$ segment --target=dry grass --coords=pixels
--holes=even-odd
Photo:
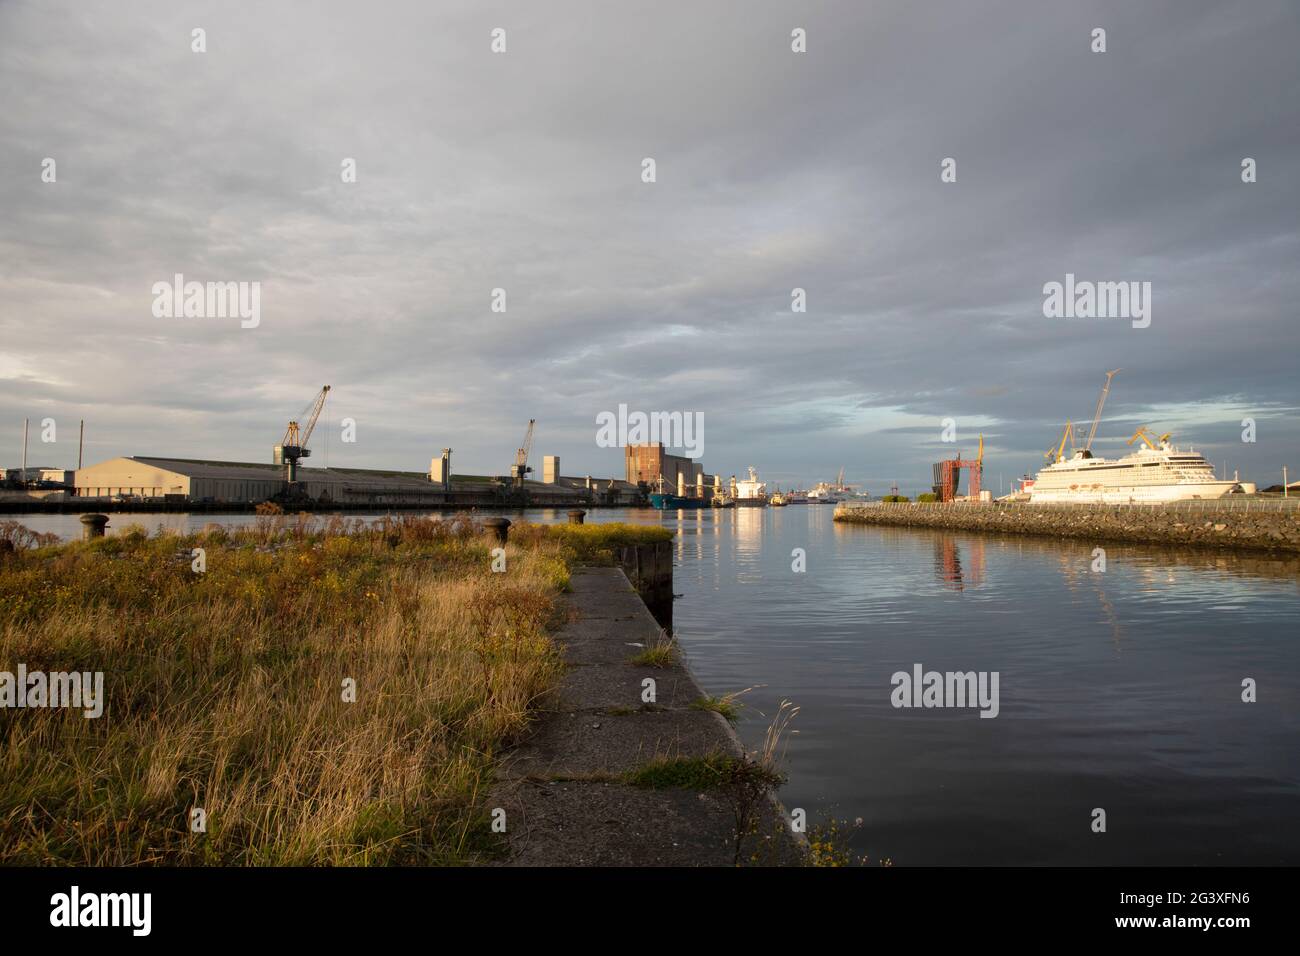
[[[114,866],[147,864],[328,865],[474,862],[489,848],[483,801],[496,755],[526,728],[535,704],[555,683],[561,664],[547,632],[568,579],[565,546],[542,533],[508,546],[508,573],[491,574],[490,543],[466,521],[395,520],[367,528],[341,520],[265,514],[247,531],[228,533],[216,527],[194,536],[133,534],[13,553],[0,568],[0,669],[103,671],[107,704],[99,720],[71,710],[0,710],[0,863]],[[207,811],[207,833],[190,833],[189,814],[195,806]],[[191,570],[192,548],[206,549],[206,573]],[[346,678],[356,682],[356,703],[342,700]]]

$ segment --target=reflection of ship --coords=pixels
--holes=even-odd
[[[736,506],[743,507],[764,507],[768,502],[765,483],[758,480],[757,471],[753,466],[748,466],[748,479],[736,480],[732,478],[733,496]]]
[[[1166,502],[1189,499],[1209,499],[1223,497],[1241,486],[1236,481],[1216,479],[1211,464],[1192,449],[1182,451],[1170,443],[1168,433],[1154,441],[1143,426],[1129,440],[1130,446],[1140,438],[1145,444],[1135,452],[1118,459],[1095,458],[1087,446],[1076,450],[1071,458],[1064,458],[1064,446],[1073,429],[1067,425],[1053,462],[1039,471],[1029,487],[1030,502],[1086,502],[1093,503]]]

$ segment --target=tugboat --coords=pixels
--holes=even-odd
[[[782,507],[787,506],[788,502],[785,496],[777,489],[770,498],[768,504],[773,507]]]

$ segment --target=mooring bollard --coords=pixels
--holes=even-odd
[[[507,543],[508,531],[511,525],[511,521],[505,518],[499,517],[490,517],[483,519],[482,524],[484,528],[493,532],[499,544],[504,545]]]
[[[583,525],[586,511],[582,510],[571,510],[567,512],[570,525]]]
[[[103,514],[84,514],[79,517],[83,527],[83,540],[88,541],[105,535],[105,529],[109,521],[108,516]]]

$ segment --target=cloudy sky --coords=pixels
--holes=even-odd
[[[267,461],[286,424],[326,382],[334,387],[311,462],[423,470],[441,446],[453,446],[458,471],[505,473],[529,417],[538,419],[535,455],[561,454],[566,474],[621,474],[621,451],[596,447],[596,415],[618,408],[704,413],[704,466],[727,475],[752,464],[781,485],[846,475],[876,492],[929,484],[929,463],[956,450],[940,442],[942,419],[955,418],[960,451],[986,436],[986,486],[1037,467],[1067,418],[1089,421],[1106,370],[1119,367],[1097,450],[1114,453],[1142,422],[1265,484],[1300,470],[1297,351],[1300,291],[1300,6],[1290,0],[1097,2],[610,2],[32,2],[0,1],[0,464],[17,464],[24,417],[34,420],[31,464],[75,466],[77,420],[87,420],[87,462],[127,453]],[[261,282],[261,325],[244,330],[237,319],[154,317],[152,285],[179,273],[190,281]],[[1065,278],[1152,283],[1152,320],[1044,318],[1043,285]],[[59,443],[40,446],[36,422],[54,418]],[[341,418],[357,420],[357,443],[340,441]],[[791,313],[792,288],[807,289],[807,313]],[[507,289],[506,314],[488,308],[495,287]],[[1242,158],[1256,159],[1258,182],[1242,183]],[[956,159],[956,183],[940,182],[940,162]],[[656,159],[657,182],[642,183],[642,158]],[[1091,52],[1093,28],[1106,28],[1106,53]],[[794,28],[807,30],[807,53],[791,52]],[[1257,443],[1241,442],[1244,417],[1256,420]],[[490,50],[495,27],[506,29],[506,53]],[[206,53],[192,52],[193,29],[206,30]],[[357,182],[342,182],[344,159],[356,159]],[[42,181],[44,159],[55,159],[56,182]]]

